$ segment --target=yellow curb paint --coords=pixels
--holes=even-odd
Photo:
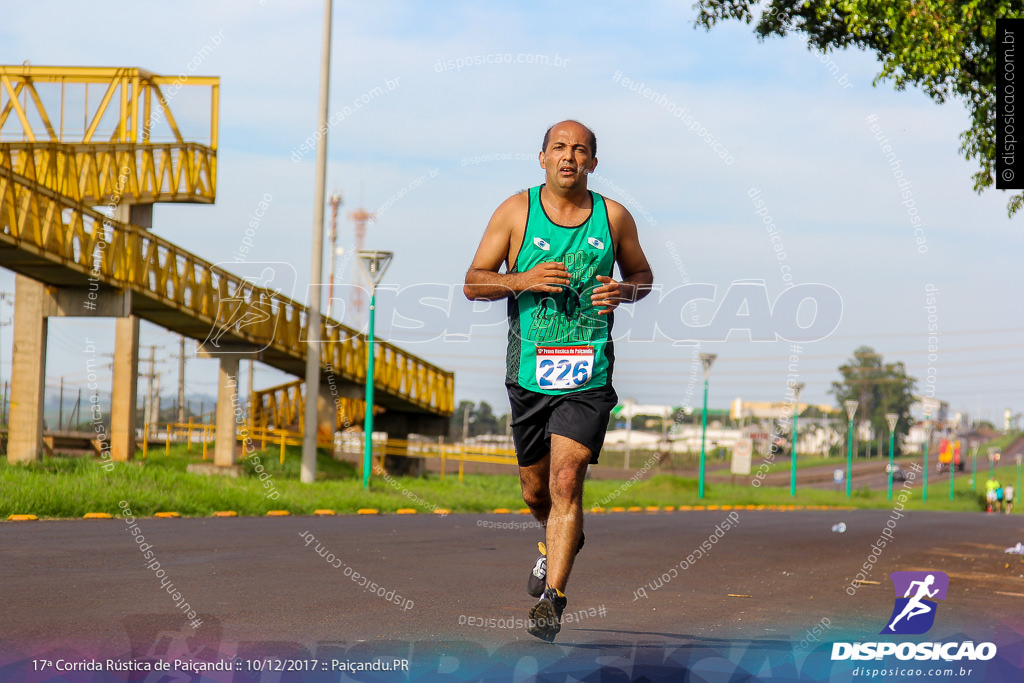
[[[450,514],[450,510],[441,508],[437,508],[433,510],[433,514],[444,515]]]
[[[215,511],[211,516],[218,517],[237,517],[238,513],[235,511]]]
[[[364,508],[358,510],[356,514],[363,515],[375,515],[379,514],[379,510],[372,508]]]
[[[266,512],[266,516],[290,516],[291,513],[287,510],[270,510]]]
[[[710,509],[702,505],[696,505],[698,506],[693,506],[692,510],[703,510]]]
[[[614,513],[617,512],[625,512],[625,508],[623,507],[612,507],[610,511]]]
[[[688,511],[693,509],[693,507],[688,505],[681,505],[677,508],[681,511]]]
[[[401,515],[406,514],[416,514],[418,510],[410,508],[397,509],[396,513]]]
[[[333,516],[336,514],[334,510],[328,509],[319,509],[315,510],[313,514],[317,516]]]
[[[667,512],[672,512],[676,510],[676,507],[674,506],[667,506],[663,509]]]
[[[108,513],[95,512],[86,513],[83,517],[83,519],[112,519],[112,515]]]
[[[155,513],[154,517],[161,518],[179,518],[180,514],[178,512],[169,511],[165,512],[159,512]]]
[[[734,506],[730,505],[723,505],[719,507],[722,510],[732,510]]]
[[[644,509],[638,506],[631,506],[628,508],[628,512],[642,512],[643,510]]]
[[[747,510],[756,510],[758,506],[754,505],[750,504],[751,505],[746,505],[744,509]]]
[[[530,512],[529,508],[522,508],[517,510],[518,515],[519,514],[530,514]]]
[[[715,505],[709,505],[704,509],[711,510],[716,510],[720,509],[720,507],[721,506]],[[723,508],[721,508],[721,509],[725,509]]]
[[[728,597],[743,598],[750,598],[754,597],[752,595],[738,594],[727,594]]]
[[[601,514],[605,513],[605,508],[601,507],[594,507],[589,512],[597,514]]]
[[[493,510],[494,515],[495,514],[510,514],[510,510],[506,508],[497,508]]]
[[[644,509],[648,512],[660,512],[661,508],[658,506],[648,506]]]
[[[34,521],[38,520],[37,516],[30,514],[12,514],[7,517],[8,521]]]

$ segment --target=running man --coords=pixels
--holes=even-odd
[[[926,597],[931,598],[939,592],[938,587],[931,591],[927,590],[935,581],[935,576],[929,573],[923,581],[914,581],[910,583],[903,598],[909,597],[915,586],[917,586],[917,592],[907,603],[902,611],[892,622],[889,626],[889,630],[895,632],[895,624],[905,617],[909,621],[912,617],[930,612],[933,608],[929,605],[922,602],[922,599]]]
[[[587,175],[597,167],[596,138],[592,131],[576,121],[563,121],[547,129],[539,156],[546,183],[514,195],[500,205],[491,217],[466,278],[464,292],[470,300],[508,299],[509,324],[506,384],[511,406],[512,428],[524,501],[545,530],[545,543],[529,577],[528,592],[541,600],[531,608],[529,633],[550,643],[556,636],[567,600],[564,593],[575,557],[583,542],[582,494],[587,465],[598,461],[610,413],[619,400],[611,384],[614,356],[611,335],[613,311],[619,304],[635,302],[649,293],[654,278],[639,241],[635,220],[622,205],[587,189]],[[620,281],[612,278],[615,263],[620,270]]]

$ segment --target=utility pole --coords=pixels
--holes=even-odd
[[[357,254],[363,251],[367,223],[376,219],[376,214],[361,208],[357,208],[349,214],[355,225],[354,234],[355,249]],[[350,325],[358,325],[357,318],[361,318],[365,300],[363,289],[357,286],[351,290],[349,304],[352,311],[349,315]]]
[[[329,254],[330,264],[330,274],[326,317],[330,318],[332,312],[333,292],[335,277],[335,269],[337,254],[337,226],[338,210],[342,203],[342,196],[337,190],[330,196],[329,201],[331,208],[331,215],[330,238],[331,244]]]
[[[6,425],[7,397],[7,384],[5,380],[5,387],[3,401],[0,405],[0,420]],[[13,302],[13,295],[5,292],[0,292],[0,300],[6,300],[9,304]],[[13,325],[13,318],[9,318],[6,322],[0,322],[0,331],[3,327]],[[2,369],[2,361],[0,361],[0,369]],[[13,362],[12,364],[12,375],[13,373]],[[2,344],[0,344],[0,349],[2,349]]]
[[[250,426],[254,425],[254,408],[255,408],[253,399],[254,395],[253,384],[254,386],[254,359],[250,359],[249,362],[248,385],[248,422]]]
[[[160,377],[157,373],[154,380],[154,391],[152,403],[153,409],[153,424],[156,428],[155,432],[158,432],[160,405]]]
[[[331,30],[333,0],[324,0],[318,112],[319,127],[324,133],[317,145],[314,196],[313,237],[310,276],[310,301],[308,305],[306,322],[308,343],[306,353],[305,384],[305,409],[300,480],[303,484],[316,482],[318,419],[317,407],[320,385],[321,294],[319,289],[322,279],[324,218],[327,153],[327,124],[329,105]],[[367,405],[367,410],[372,414],[372,408]]]
[[[154,422],[153,413],[153,398],[155,371],[155,351],[158,345],[149,345],[150,354],[148,359],[149,365],[149,372],[145,375],[148,379],[147,392],[145,397],[143,425],[145,429]]]
[[[177,400],[177,414],[176,419],[178,423],[185,423],[185,417],[185,338],[182,334],[179,341],[178,387]]]

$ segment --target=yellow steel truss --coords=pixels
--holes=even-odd
[[[304,417],[304,390],[305,384],[303,380],[296,380],[281,385],[254,392],[251,404],[251,421],[254,426],[261,429],[298,427],[299,431],[303,431]],[[360,426],[365,416],[365,400],[339,396],[332,399],[336,409],[336,422],[339,428],[353,425]],[[374,415],[386,412],[379,405],[374,405]]]
[[[307,309],[297,302],[231,274],[147,230],[116,221],[0,165],[0,242],[76,273],[109,286],[130,290],[199,322],[209,330],[220,328],[252,346],[279,351],[294,358],[305,358]],[[453,410],[454,375],[388,343],[375,342],[375,388],[433,412],[449,416]],[[366,339],[356,331],[326,317],[321,318],[322,362],[342,380],[364,384],[366,375]],[[241,327],[234,322],[249,315],[253,322]]]
[[[0,252],[5,266],[59,284],[91,282],[130,291],[146,304],[136,314],[163,325],[168,311],[190,321],[187,329],[177,330],[197,338],[197,330],[224,331],[231,340],[266,350],[284,365],[305,360],[307,311],[303,305],[227,272],[143,228],[118,222],[90,207],[107,202],[144,203],[171,201],[212,202],[216,193],[216,152],[219,79],[190,76],[184,81],[135,69],[0,66]],[[431,413],[447,416],[454,412],[454,375],[383,341],[375,343],[375,386],[383,395]],[[321,362],[342,381],[366,384],[366,341],[363,335],[335,321],[321,317]],[[210,87],[211,117],[208,145],[185,142],[160,86],[173,86],[175,94],[184,85]],[[70,131],[65,121],[68,85],[84,85],[82,130]],[[47,110],[39,91],[42,84],[59,84],[61,91],[58,115]],[[158,110],[170,131],[171,142],[155,142],[151,136],[153,116]],[[89,105],[88,85],[99,86],[101,97]],[[352,402],[352,416],[362,411]]]
[[[146,203],[176,201],[212,203],[216,194],[216,163],[219,78],[199,76],[173,77],[155,75],[137,68],[99,68],[0,66],[0,142],[6,143],[2,164],[70,198],[94,205],[108,201],[111,195],[131,197],[132,201]],[[209,89],[210,123],[206,144],[185,141],[169,102],[185,87],[192,91]],[[166,130],[167,141],[156,141],[153,135],[158,128]],[[100,91],[100,97],[89,98],[89,88]],[[59,94],[40,91],[59,87]],[[81,114],[81,127],[73,127],[71,121],[78,121]],[[56,111],[46,105],[57,100]],[[69,87],[83,92],[68,92]]]

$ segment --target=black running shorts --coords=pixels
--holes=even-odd
[[[529,466],[541,460],[550,453],[551,435],[556,434],[573,440],[587,447],[592,452],[590,464],[597,463],[607,429],[610,412],[618,404],[618,397],[611,385],[581,391],[555,395],[542,394],[525,389],[516,384],[506,384],[511,406],[511,425],[518,462],[521,467]]]

